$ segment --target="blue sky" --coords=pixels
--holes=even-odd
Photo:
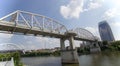
[[[107,20],[111,27],[116,40],[120,40],[120,30],[117,28],[120,28],[120,3],[119,5],[120,0],[2,0],[0,3],[0,18],[14,11],[19,10],[27,11],[39,14],[44,15],[46,16],[57,20],[61,22],[60,23],[65,25],[68,29],[72,29],[80,27],[80,28],[84,28],[90,31],[95,35],[99,37],[98,28],[98,24],[100,21]],[[19,35],[1,34],[0,33],[1,40],[0,38],[0,43],[11,43],[20,44],[24,45],[27,49],[33,49],[53,47],[59,46],[59,39],[52,38],[39,37]],[[76,45],[78,46],[79,42],[76,42]],[[54,39],[54,43],[53,41]]]

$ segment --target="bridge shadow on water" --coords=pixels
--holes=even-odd
[[[62,64],[62,66],[79,66],[79,64]]]

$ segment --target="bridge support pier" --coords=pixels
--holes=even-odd
[[[96,42],[92,43],[92,45],[90,47],[90,52],[93,53],[101,52],[100,45],[99,47],[98,42]]]
[[[74,42],[74,35],[70,34],[72,35],[68,35],[70,36],[66,38],[69,40],[70,46],[69,45],[70,49],[66,49],[65,47],[65,43],[64,42],[66,39],[61,38],[60,40],[61,48],[61,62],[67,64],[72,64],[79,63],[78,59],[77,50],[75,49]]]

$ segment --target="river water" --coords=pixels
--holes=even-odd
[[[71,65],[65,64],[67,65],[61,64],[61,58],[59,57],[25,57],[21,59],[24,64],[28,66],[120,66],[120,53],[116,52],[118,53],[103,53],[97,54],[83,55],[79,56],[79,64],[74,65],[76,64],[69,64]]]

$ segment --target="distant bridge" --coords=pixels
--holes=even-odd
[[[26,49],[21,45],[19,45],[11,43],[3,43],[1,44],[0,45],[0,52],[9,52],[20,51],[24,53],[24,49]]]
[[[78,28],[70,30],[66,30],[68,29],[63,25],[61,24],[57,21],[48,17],[41,15],[28,12],[22,11],[18,11],[20,10],[16,11],[8,15],[1,18],[0,19],[0,30],[3,31],[7,31],[9,33],[21,33],[25,35],[30,34],[37,36],[37,35],[48,36],[56,38],[60,38],[61,49],[62,61],[64,63],[78,63],[77,55],[75,50],[73,49],[75,49],[74,44],[74,40],[80,40],[92,42],[96,42],[96,38],[95,37],[91,32],[87,30],[82,28]],[[64,41],[69,39],[70,49],[69,51],[65,49],[65,45]]]

